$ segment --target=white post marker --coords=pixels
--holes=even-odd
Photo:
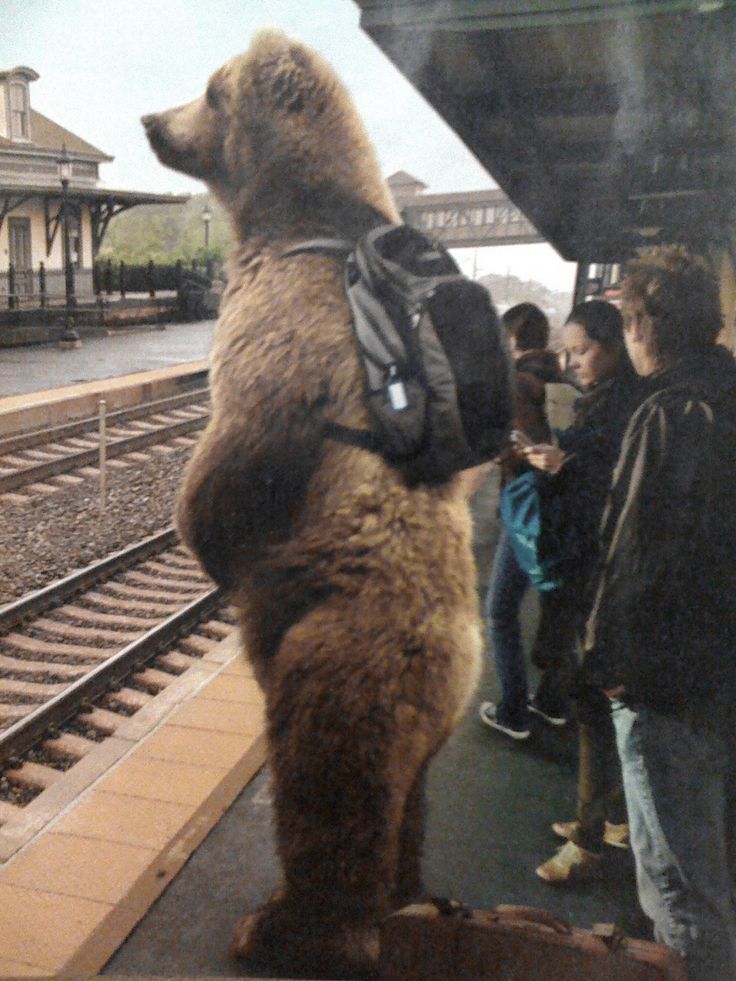
[[[104,514],[106,507],[106,403],[106,399],[100,399],[99,404],[99,499],[100,513]]]

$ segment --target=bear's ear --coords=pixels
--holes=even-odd
[[[270,82],[270,91],[273,101],[274,107],[289,114],[300,113],[307,109],[315,116],[322,111],[324,100],[319,97],[319,87],[307,54],[304,50],[297,46],[292,45],[283,51],[277,61],[271,65]]]

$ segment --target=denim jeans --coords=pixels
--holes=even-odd
[[[497,545],[489,589],[486,599],[486,612],[490,622],[490,637],[494,653],[496,672],[501,688],[502,695],[497,710],[497,721],[515,728],[525,728],[527,724],[527,707],[528,695],[526,665],[521,635],[519,614],[523,597],[530,585],[530,579],[517,562],[508,535],[502,531]]]
[[[645,913],[653,920],[656,938],[686,956],[690,981],[723,981],[736,979],[736,870],[734,833],[736,778],[733,741],[700,722],[665,715],[645,706],[626,707],[615,701],[613,714],[629,816],[630,838],[636,864],[639,901]]]

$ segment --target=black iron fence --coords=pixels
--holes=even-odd
[[[109,259],[105,262],[96,263],[93,270],[93,284],[95,295],[105,294],[110,295],[117,293],[124,297],[127,293],[145,293],[154,298],[158,292],[173,291],[178,293],[188,284],[207,290],[211,286],[214,274],[214,264],[211,260],[204,264],[198,264],[195,259],[191,264],[185,264],[180,260],[173,264],[155,264],[152,260],[143,265],[130,265],[123,262],[114,263]]]
[[[146,294],[152,298],[161,293],[175,293],[180,297],[210,289],[216,271],[212,260],[203,265],[195,260],[190,263],[158,264],[151,261],[146,264],[137,265],[108,261],[96,262],[92,270],[75,270],[76,303],[102,298],[117,295],[124,297],[129,294]],[[42,261],[36,268],[18,269],[11,263],[5,272],[0,271],[0,305],[12,310],[32,307],[44,309],[50,306],[63,306],[66,299],[64,273],[58,270],[47,270]]]

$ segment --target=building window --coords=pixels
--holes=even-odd
[[[10,82],[10,108],[11,140],[30,140],[29,102],[27,85],[23,82]]]

